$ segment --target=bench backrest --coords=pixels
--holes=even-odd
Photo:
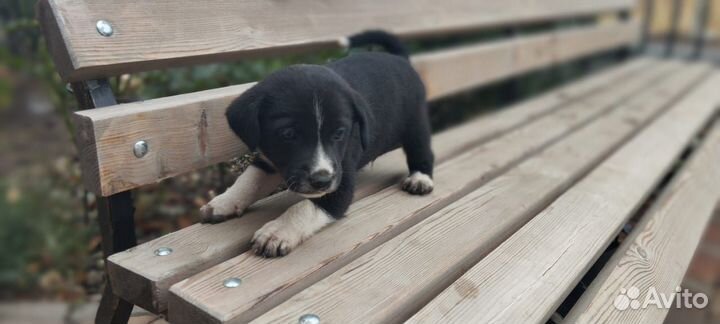
[[[224,1],[164,0],[92,0],[40,0],[38,13],[49,48],[62,79],[73,82],[101,78],[125,73],[323,48],[339,47],[338,38],[368,29],[384,29],[405,37],[422,37],[576,17],[630,11],[635,0],[444,0],[373,0],[293,1],[259,0]],[[77,136],[86,188],[100,195],[107,196],[229,159],[246,152],[246,148],[230,131],[223,115],[228,103],[252,84],[246,84],[84,111],[76,113]],[[411,60],[427,84],[429,99],[435,99],[542,67],[597,52],[631,45],[639,35],[636,24],[624,20],[569,29],[556,30],[487,43],[454,48],[415,55]],[[139,157],[132,152],[138,141],[146,141],[149,153]]]

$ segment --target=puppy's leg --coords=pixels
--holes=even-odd
[[[417,121],[416,125],[408,127],[408,131],[403,140],[403,148],[406,154],[407,162],[409,170],[409,176],[402,182],[402,188],[409,193],[419,195],[424,195],[432,192],[434,185],[432,178],[433,172],[434,156],[431,147],[431,133],[429,123],[426,115],[420,114]]]
[[[306,199],[292,206],[276,219],[267,223],[255,233],[252,241],[253,249],[256,254],[268,257],[283,256],[287,254],[302,242],[327,225],[333,222],[334,218],[325,211],[310,200]]]
[[[277,173],[270,173],[252,163],[237,179],[233,185],[222,194],[216,197],[200,209],[201,222],[206,223],[218,223],[224,221],[234,215],[239,215],[254,202],[267,196],[275,190],[282,182],[282,177]]]
[[[351,202],[354,189],[354,177],[345,173],[337,190],[320,198],[309,200],[304,200],[292,206],[282,214],[279,218],[267,223],[255,233],[252,242],[254,252],[258,255],[269,257],[283,256],[289,253],[302,242],[329,224],[342,217],[347,210]]]

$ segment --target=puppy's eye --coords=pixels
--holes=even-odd
[[[337,141],[343,139],[343,138],[345,134],[345,128],[339,128],[333,133],[332,138],[332,139]]]
[[[280,134],[281,137],[286,140],[291,140],[295,138],[296,136],[295,130],[291,128],[284,128],[286,129],[282,129],[279,134]]]

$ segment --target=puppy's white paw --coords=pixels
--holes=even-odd
[[[301,233],[279,219],[267,223],[260,229],[256,231],[252,240],[253,250],[257,255],[268,257],[282,256],[286,255],[302,242],[303,238]]]
[[[282,182],[282,178],[278,173],[269,174],[255,165],[250,165],[237,179],[233,185],[222,194],[216,197],[200,209],[201,222],[206,223],[218,223],[226,220],[234,216],[242,214],[246,208],[259,199],[263,198],[270,194]]]
[[[402,189],[407,192],[411,194],[418,195],[424,195],[432,192],[434,187],[434,183],[431,177],[421,172],[416,171],[406,178],[404,180],[402,184]]]
[[[200,208],[200,218],[202,223],[219,223],[242,213],[244,209],[244,207],[237,204],[237,200],[229,199],[224,195],[220,195],[211,200],[209,203]]]
[[[316,232],[328,224],[335,220],[323,210],[308,200],[304,200],[292,206],[282,215],[276,219],[267,223],[255,233],[251,242],[253,251],[258,255],[269,257],[283,256],[288,254],[297,246]]]

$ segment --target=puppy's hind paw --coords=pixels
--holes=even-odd
[[[414,195],[424,195],[428,194],[433,191],[434,183],[431,177],[421,172],[414,172],[404,180],[402,184],[402,189],[407,192]]]

